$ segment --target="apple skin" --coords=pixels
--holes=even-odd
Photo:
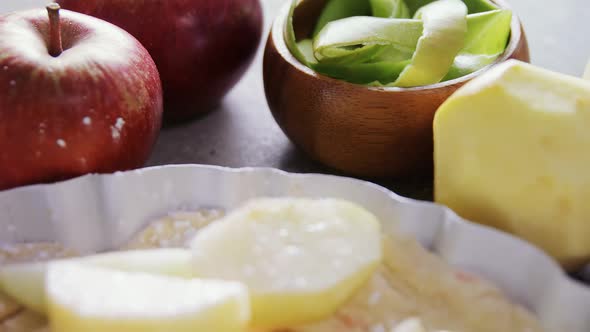
[[[0,190],[31,184],[52,182],[90,173],[107,173],[141,167],[147,160],[160,129],[162,114],[162,90],[157,68],[144,47],[128,33],[113,25],[89,16],[61,10],[61,28],[64,52],[55,58],[48,54],[49,35],[48,31],[49,21],[47,11],[40,9],[0,16]]]
[[[164,93],[164,117],[174,121],[186,119],[212,110],[240,79],[250,65],[259,45],[262,33],[263,15],[259,0],[58,0],[59,4],[64,8],[101,18],[126,30],[138,39],[151,54],[160,72]]]

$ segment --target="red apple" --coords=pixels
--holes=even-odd
[[[100,18],[115,24],[129,32],[143,44],[153,57],[161,76],[164,93],[165,119],[182,119],[211,110],[240,79],[248,67],[257,49],[262,33],[262,12],[259,0],[58,0],[62,7]]]
[[[57,3],[44,10],[35,10],[8,14],[0,17],[0,189],[65,179],[88,173],[100,173],[131,169],[142,166],[147,159],[160,129],[162,113],[162,90],[156,66],[143,46],[128,33],[111,24],[89,16],[67,11],[60,12]]]

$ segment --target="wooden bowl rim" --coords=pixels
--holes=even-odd
[[[284,37],[284,28],[291,5],[291,1],[287,1],[279,13],[272,26],[271,37],[280,56],[289,64],[305,74],[319,80],[323,80],[335,84],[345,84],[369,90],[395,92],[418,91],[433,90],[452,86],[465,83],[482,74],[493,66],[506,61],[516,52],[521,42],[523,33],[520,19],[515,13],[511,6],[506,3],[505,0],[490,0],[503,9],[510,9],[512,12],[511,33],[509,42],[504,53],[492,63],[472,73],[452,80],[424,86],[406,88],[398,87],[376,87],[353,83],[343,80],[330,77],[319,73],[308,67],[302,63],[291,53],[286,44]]]

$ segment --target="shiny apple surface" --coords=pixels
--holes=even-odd
[[[49,55],[49,19],[45,9],[8,14],[0,17],[0,190],[28,184],[56,181],[88,173],[100,173],[131,169],[142,166],[147,159],[160,129],[162,110],[162,90],[158,72],[153,61],[143,46],[129,34],[113,25],[89,16],[61,10],[61,35],[64,52],[56,56]]]
[[[183,119],[212,110],[226,94],[241,78],[249,66],[259,45],[262,32],[262,10],[258,0],[71,0],[58,0],[62,7],[103,19],[124,29],[137,38],[146,48],[153,58],[161,75],[164,93],[165,117],[176,120]]]

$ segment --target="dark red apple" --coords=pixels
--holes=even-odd
[[[211,110],[239,80],[250,64],[256,51],[261,38],[263,17],[259,0],[58,0],[62,7],[97,17],[115,24],[131,33],[143,44],[153,57],[161,76],[164,93],[164,116],[168,119],[182,119]]]
[[[52,4],[47,9],[13,13],[0,17],[0,190],[28,184],[50,182],[95,172],[102,173],[141,167],[148,158],[160,128],[162,113],[162,89],[156,66],[143,46],[127,32],[107,22],[88,16],[68,11],[61,11],[61,20],[58,4]]]

